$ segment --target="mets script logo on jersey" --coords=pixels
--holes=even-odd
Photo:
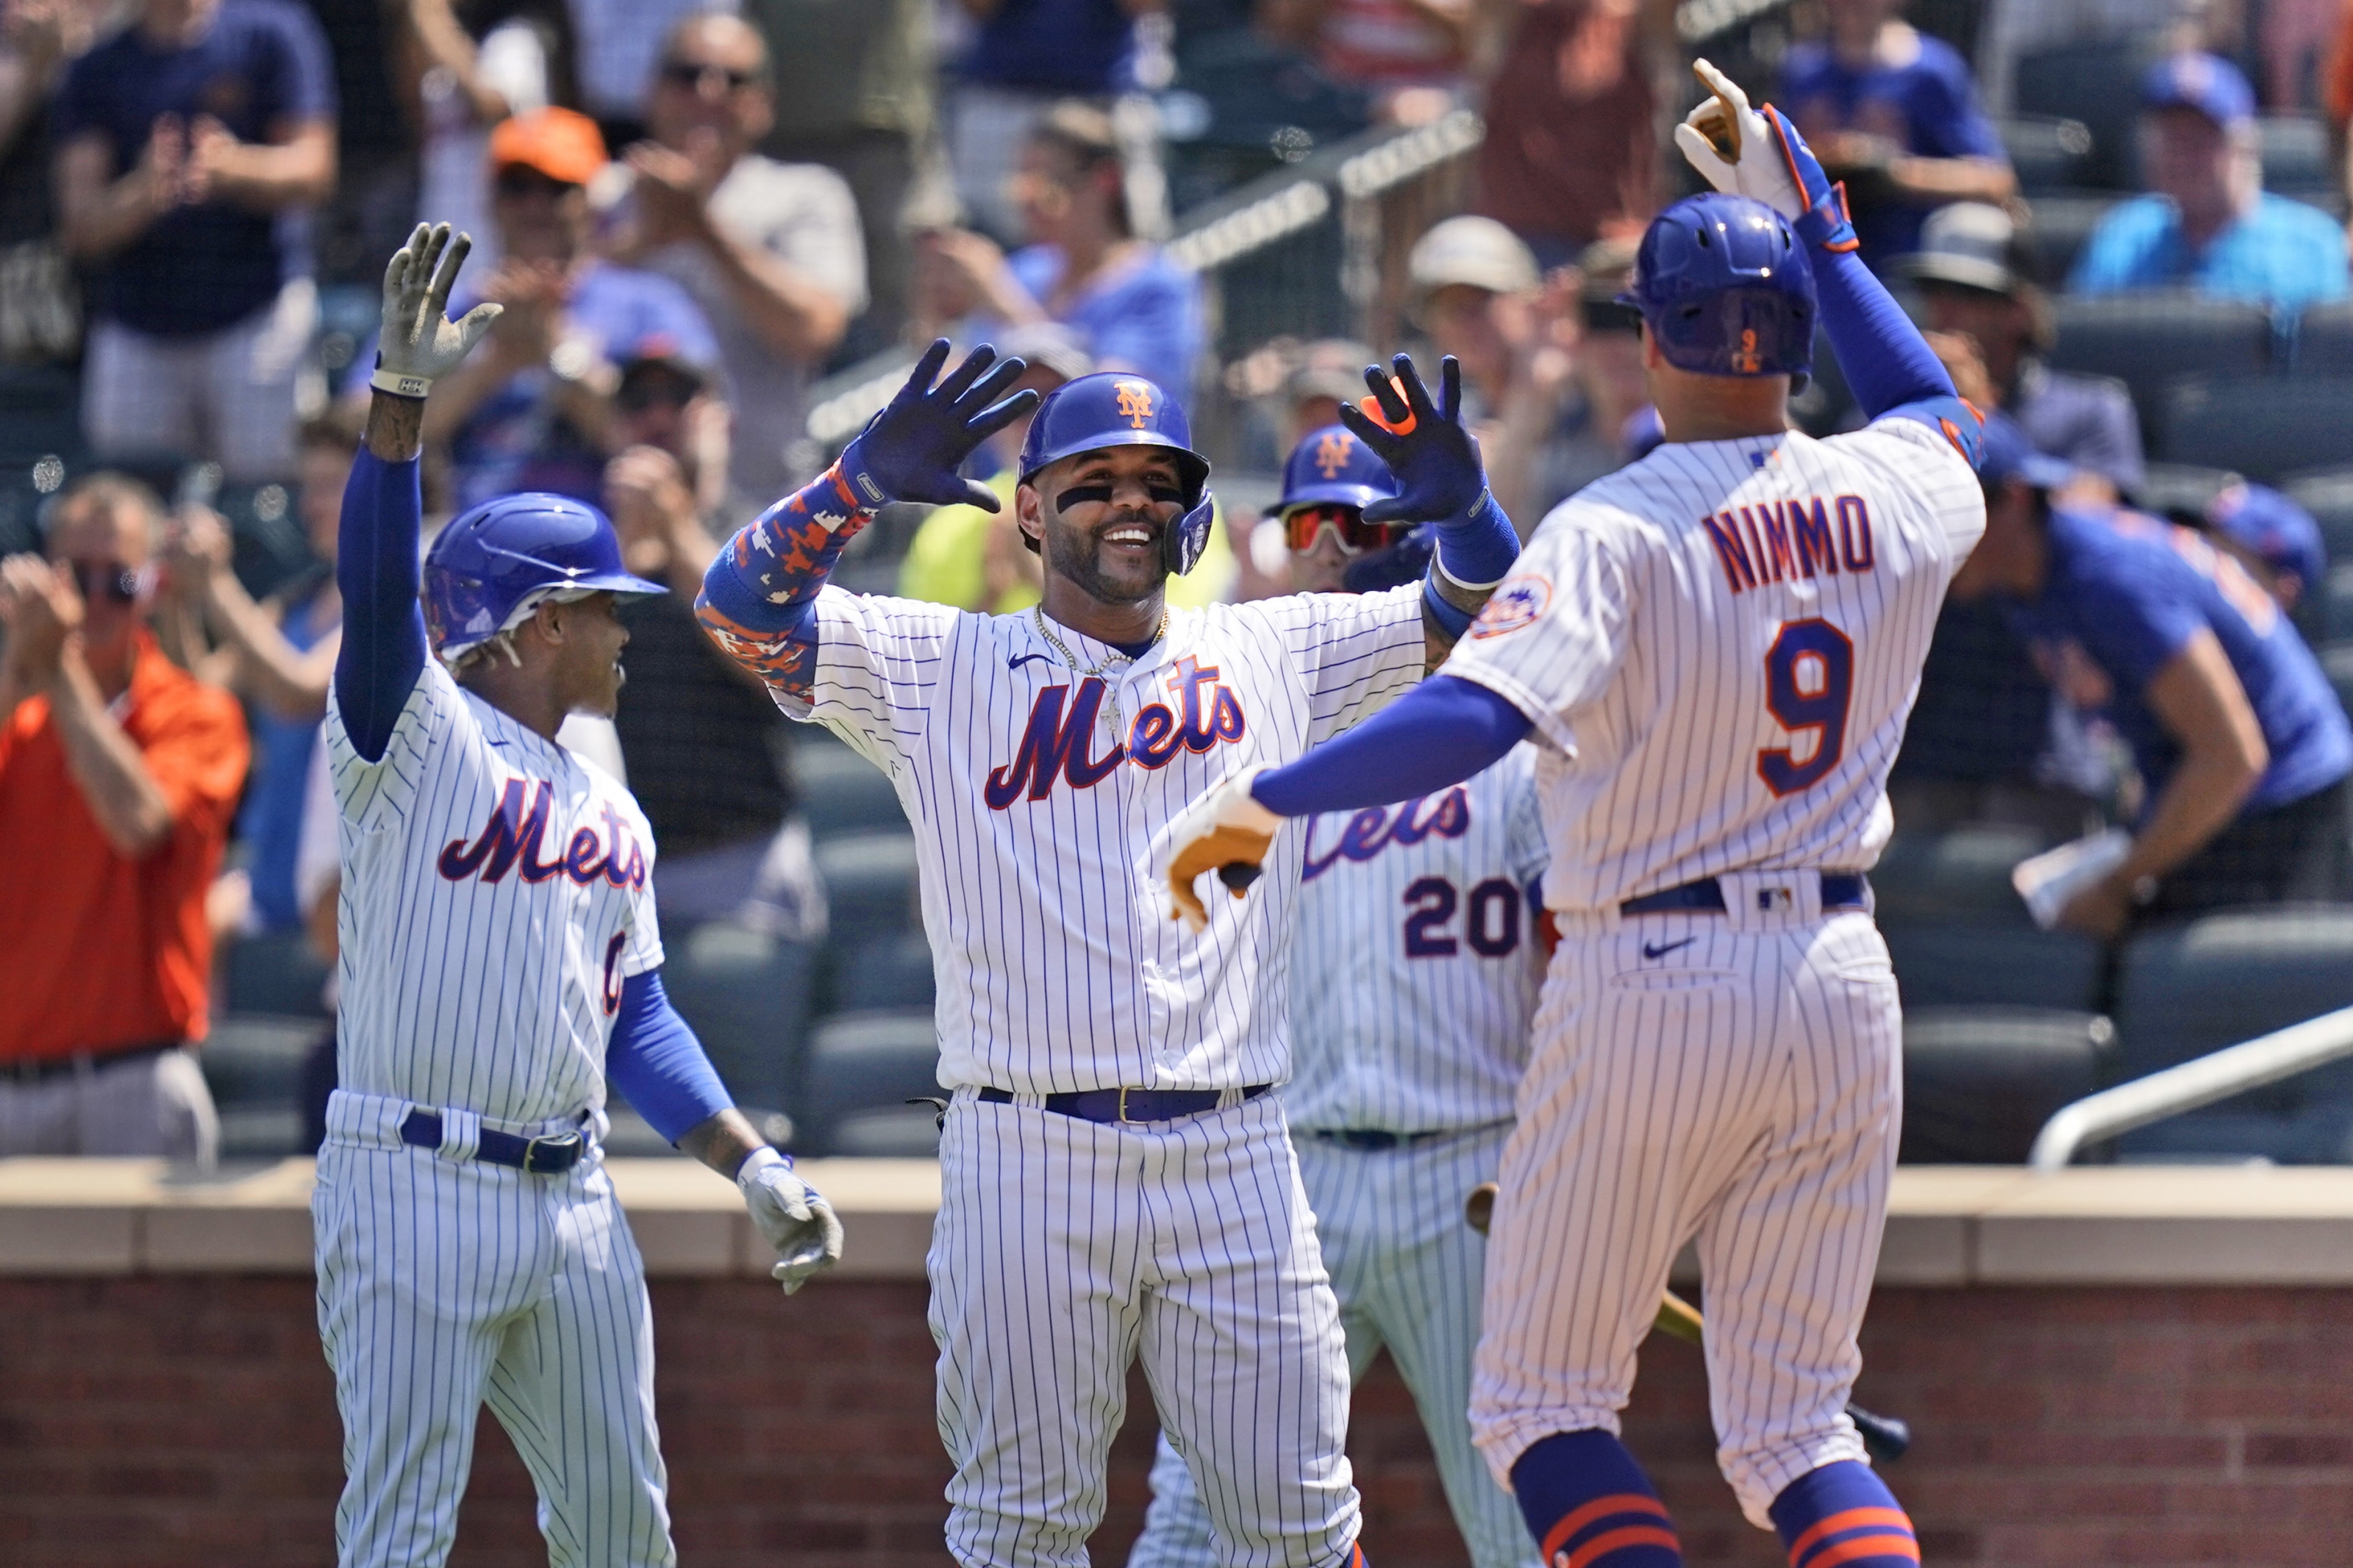
[[[1529,575],[1509,578],[1494,591],[1472,625],[1470,635],[1476,639],[1502,635],[1535,623],[1546,612],[1552,595],[1551,584],[1542,576]]]
[[[1348,466],[1350,456],[1350,442],[1348,437],[1336,433],[1327,433],[1319,438],[1314,459],[1319,470],[1327,480],[1337,478]]]
[[[1115,384],[1118,415],[1130,419],[1132,427],[1141,429],[1153,415],[1153,388],[1146,383],[1122,381]]]
[[[1411,847],[1431,837],[1461,838],[1472,825],[1467,786],[1457,784],[1440,795],[1416,797],[1393,807],[1363,809],[1348,816],[1335,847],[1319,853],[1316,836],[1330,813],[1312,818],[1308,826],[1303,880],[1313,881],[1343,859],[1359,863],[1372,860],[1390,846]]]
[[[1032,802],[1047,799],[1058,775],[1080,791],[1093,787],[1126,760],[1155,771],[1182,752],[1205,753],[1218,744],[1240,741],[1246,732],[1245,718],[1234,690],[1220,682],[1220,669],[1190,658],[1176,661],[1164,682],[1175,705],[1154,701],[1137,713],[1124,739],[1100,756],[1090,756],[1105,693],[1104,681],[1091,676],[1081,682],[1073,698],[1068,685],[1053,685],[1038,692],[1013,762],[990,771],[984,795],[991,809],[1005,810],[1024,795]]]
[[[1872,521],[1863,499],[1855,495],[1841,495],[1828,504],[1820,497],[1742,506],[1700,520],[1727,581],[1735,595],[1765,584],[1845,573],[1870,573],[1876,563]],[[1831,520],[1835,511],[1836,539]]]
[[[645,852],[611,805],[601,807],[606,834],[586,825],[575,830],[560,856],[549,861],[541,858],[552,810],[553,790],[549,782],[509,779],[477,837],[449,840],[436,860],[440,876],[454,881],[478,877],[484,883],[496,884],[516,868],[524,883],[537,884],[560,875],[585,888],[601,879],[615,889],[643,889],[648,876]]]

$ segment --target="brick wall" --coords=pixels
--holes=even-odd
[[[2312,1289],[1882,1289],[1867,1331],[1863,1403],[1913,1420],[1918,1443],[1890,1478],[1919,1522],[1927,1563],[2026,1568],[2236,1564],[2344,1568],[2353,1549],[2353,1290]],[[315,1334],[311,1286],[299,1277],[154,1277],[0,1280],[0,1562],[17,1568],[315,1565],[329,1561],[341,1434]],[[689,1567],[938,1568],[944,1470],[931,1415],[931,1352],[919,1284],[826,1282],[787,1301],[754,1281],[654,1283],[661,1414],[681,1559]],[[1741,1522],[1714,1469],[1699,1356],[1690,1346],[1653,1342],[1627,1433],[1674,1507],[1694,1568],[1770,1568],[1772,1542]],[[1368,1506],[1367,1550],[1379,1568],[1438,1568],[1462,1561],[1408,1397],[1385,1363],[1358,1395],[1352,1442]],[[522,1467],[487,1418],[454,1562],[470,1568],[543,1564]],[[1111,1511],[1094,1543],[1098,1563],[1118,1564],[1142,1518],[1153,1422],[1138,1380],[1131,1381],[1133,1415],[1115,1448]]]

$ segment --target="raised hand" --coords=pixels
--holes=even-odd
[[[453,235],[449,225],[418,225],[407,243],[390,258],[383,284],[379,363],[374,384],[399,395],[422,398],[433,380],[455,368],[486,333],[503,308],[494,303],[479,304],[456,323],[447,320],[448,301],[456,279],[471,247],[470,236]]]
[[[984,343],[933,386],[951,351],[948,341],[934,341],[892,400],[843,453],[836,468],[860,506],[871,509],[892,500],[972,504],[992,513],[1001,510],[997,497],[986,486],[965,479],[956,471],[968,455],[985,440],[1038,405],[1039,394],[1029,389],[997,400],[1028,368],[1018,357],[999,362],[993,348]]]
[[[1488,486],[1477,441],[1461,421],[1461,371],[1452,355],[1441,360],[1440,397],[1434,404],[1409,355],[1399,353],[1392,362],[1393,379],[1370,366],[1364,373],[1371,395],[1364,402],[1379,411],[1377,421],[1363,407],[1342,405],[1340,419],[1387,464],[1398,481],[1399,495],[1374,501],[1362,510],[1366,523],[1455,521],[1468,515]]]
[[[1707,60],[1694,62],[1694,72],[1715,97],[1695,108],[1674,131],[1675,142],[1692,166],[1717,190],[1761,200],[1792,221],[1811,218],[1799,226],[1808,242],[1842,250],[1855,248],[1856,240],[1841,196],[1793,123],[1770,104],[1753,110],[1744,91]]]

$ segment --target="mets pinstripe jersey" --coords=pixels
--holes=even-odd
[[[1423,1132],[1485,1126],[1508,1121],[1528,1052],[1527,1027],[1544,968],[1531,896],[1544,873],[1546,853],[1533,773],[1535,748],[1523,744],[1480,775],[1439,794],[1383,808],[1320,815],[1301,824],[1303,863],[1298,922],[1291,952],[1293,1078],[1282,1094],[1295,1129]]]
[[[937,973],[942,1085],[986,1085],[1029,1094],[1109,1088],[1230,1089],[1283,1079],[1289,1071],[1287,941],[1303,871],[1298,841],[1279,849],[1248,900],[1216,899],[1209,931],[1197,939],[1174,921],[1149,867],[1153,836],[1206,787],[1247,763],[1286,760],[1369,713],[1420,678],[1426,655],[1419,586],[1372,595],[1316,595],[1170,612],[1166,636],[1130,664],[1113,648],[1030,613],[991,616],[827,588],[817,597],[818,649],[808,698],[776,692],[787,713],[825,722],[889,773],[916,832],[923,915]]]
[[[1947,584],[1983,529],[1983,500],[1969,463],[1938,433],[1898,417],[1823,442],[1798,434],[1668,446],[1584,490],[1548,515],[1445,669],[1493,689],[1528,716],[1548,743],[1536,769],[1552,855],[1545,897],[1555,910],[1595,909],[1735,868],[1868,868],[1893,830],[1884,791]]]
[[[649,881],[655,849],[648,823],[633,799],[610,775],[461,689],[437,660],[428,660],[375,763],[355,752],[332,700],[324,731],[342,821],[339,1082],[347,1090],[427,1106],[460,1108],[501,1122],[536,1122],[603,1107],[605,1054],[625,977],[659,966],[663,955]]]

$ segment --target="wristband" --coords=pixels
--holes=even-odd
[[[375,390],[411,400],[423,400],[427,395],[433,378],[399,373],[384,368],[379,364],[372,374],[370,384]]]
[[[1464,610],[1448,601],[1439,590],[1434,576],[1426,576],[1423,581],[1423,604],[1425,608],[1449,635],[1458,640],[1465,635],[1475,618],[1474,613]]]
[[[756,1182],[759,1173],[773,1165],[781,1165],[789,1171],[792,1167],[792,1158],[770,1146],[764,1145],[748,1155],[739,1168],[734,1179],[740,1189],[748,1196]]]

